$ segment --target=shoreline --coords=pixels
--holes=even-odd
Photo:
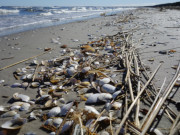
[[[0,68],[39,54],[44,52],[44,48],[48,48],[55,49],[37,58],[37,60],[49,60],[57,57],[61,57],[63,49],[59,46],[66,45],[70,48],[80,48],[81,45],[91,41],[96,41],[107,35],[114,35],[120,31],[129,31],[133,33],[132,42],[140,55],[143,64],[148,70],[149,75],[152,73],[159,63],[163,61],[163,63],[153,82],[158,89],[166,76],[167,79],[165,87],[168,85],[176,70],[170,67],[177,65],[179,60],[180,53],[180,49],[178,44],[180,40],[180,16],[179,11],[173,10],[166,10],[162,12],[158,9],[146,8],[144,9],[136,9],[133,11],[125,12],[125,13],[124,17],[121,13],[114,16],[108,16],[95,18],[81,21],[73,22],[56,26],[52,26],[18,33],[6,36],[0,37],[0,57],[1,59],[0,64]],[[22,68],[26,66],[34,60],[32,59],[25,62],[6,69],[1,71],[0,72],[0,80],[5,80],[5,82],[0,85],[1,91],[1,95],[8,98],[0,98],[0,105],[9,105],[8,101],[12,98],[12,95],[16,92],[28,95],[33,100],[37,94],[37,90],[29,88],[26,90],[19,88],[13,88],[9,87],[16,82],[21,82],[20,80],[16,80],[13,76],[13,72],[18,68]],[[19,135],[27,133],[31,129],[38,134],[50,134],[40,129],[42,123],[38,120],[36,120],[28,123],[23,127],[19,133]],[[166,119],[168,118],[163,118],[158,125],[158,129],[165,128],[169,128],[172,123]],[[180,96],[180,92],[179,91],[174,95],[173,100],[178,101],[178,97]],[[171,104],[170,105],[177,114],[179,111],[175,106]],[[130,15],[131,13],[132,17],[125,21],[125,16]],[[1,123],[8,120],[8,118],[4,119],[0,118],[2,119]],[[167,130],[163,130],[163,134],[167,134]],[[69,99],[73,97],[70,96]]]

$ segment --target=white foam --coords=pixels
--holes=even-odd
[[[48,13],[40,13],[41,16],[47,16],[54,15],[50,12],[46,12]]]
[[[14,10],[0,9],[0,14],[6,14],[15,13],[19,13],[19,10],[16,9]]]

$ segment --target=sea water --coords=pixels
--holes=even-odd
[[[4,36],[6,35],[33,29],[50,26],[62,24],[79,20],[82,20],[97,17],[102,13],[110,14],[114,14],[121,11],[133,9],[134,8],[116,7],[96,7],[92,6],[84,7],[81,6],[77,7],[30,7],[25,7],[5,6],[1,6],[0,9],[0,36]]]

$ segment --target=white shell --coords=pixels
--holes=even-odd
[[[26,77],[29,81],[30,80],[33,78],[33,74],[27,74]]]
[[[29,84],[28,82],[23,82],[21,86],[23,88],[27,88]]]
[[[1,115],[1,118],[12,117],[18,113],[15,111],[9,111]]]
[[[26,95],[17,93],[14,93],[13,96],[14,101],[15,100],[19,100],[27,102],[30,100],[30,97]]]
[[[70,103],[63,105],[63,108],[62,106],[60,116],[65,116],[69,110],[69,108],[70,110],[73,104],[73,102],[70,102]],[[72,111],[72,110],[71,109],[71,111]]]
[[[75,75],[73,74],[76,72],[74,67],[71,67],[66,70],[66,71],[69,76]]]
[[[58,128],[63,121],[63,119],[61,118],[56,118],[54,119],[53,120],[53,125]]]
[[[113,104],[112,102],[112,107],[114,107],[116,109],[120,109],[122,107],[122,103],[118,102],[114,102]]]
[[[23,125],[24,124],[26,123],[27,119],[12,119],[14,120],[6,121],[3,125],[2,123],[1,128],[6,129],[20,129]]]
[[[89,72],[87,71],[91,70],[91,67],[84,67],[81,72],[84,73]]]
[[[84,110],[88,112],[89,113],[93,113],[97,115],[101,114],[93,107],[91,106],[85,106]]]
[[[120,90],[119,90],[113,93],[113,99],[114,99],[121,93],[123,92]]]
[[[108,78],[104,78],[100,80],[99,81],[99,86],[101,86],[110,82],[110,79]]]
[[[110,93],[114,93],[116,91],[116,87],[113,86],[109,84],[104,84],[101,88],[102,91],[105,92]]]
[[[38,82],[32,82],[31,85],[31,87],[36,88],[40,86],[40,83]]]
[[[101,64],[97,61],[95,61],[94,64],[95,66],[99,66]]]
[[[23,103],[19,109],[21,111],[25,111],[29,110],[29,107],[32,106],[28,103]]]
[[[61,111],[60,107],[55,107],[53,108],[49,111],[47,115],[49,116],[47,117],[54,117],[58,115]]]
[[[106,102],[112,99],[112,95],[108,93],[100,93],[99,98],[98,96],[98,100],[102,102]]]
[[[93,94],[89,96],[86,102],[86,104],[91,104],[101,102],[106,102],[112,98],[112,95],[108,93],[95,93],[97,94]]]

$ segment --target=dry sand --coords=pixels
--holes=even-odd
[[[125,14],[132,14],[134,19],[124,23],[117,23],[117,20],[119,20],[119,15],[109,16],[65,24],[59,26],[55,26],[33,30],[10,35],[4,37],[0,37],[0,68],[1,68],[19,61],[42,53],[45,47],[53,48],[54,50],[48,53],[37,58],[39,60],[51,59],[55,57],[60,55],[61,50],[60,46],[64,44],[68,45],[70,47],[76,47],[89,41],[94,40],[106,35],[114,35],[122,29],[124,31],[133,31],[133,42],[138,50],[141,57],[143,63],[147,66],[149,66],[152,72],[162,60],[163,63],[159,71],[155,77],[155,81],[154,82],[156,87],[160,87],[165,77],[167,78],[167,85],[176,71],[170,67],[176,65],[179,63],[180,53],[180,11],[176,10],[166,10],[161,12],[157,9],[139,9],[132,12],[128,12]],[[10,87],[13,83],[22,81],[17,80],[13,77],[13,73],[17,68],[21,68],[28,64],[31,60],[25,62],[1,71],[0,72],[0,80],[5,80],[5,82],[0,85],[0,105],[8,105],[8,101],[11,99],[12,95],[16,92],[22,93],[28,95],[33,99],[36,98],[37,90],[28,88],[27,90],[19,88],[12,88]],[[38,134],[49,134],[39,128],[42,124],[39,120],[35,120],[26,124],[20,131],[18,134],[21,135],[30,131],[34,132]],[[165,129],[170,127],[171,123],[163,123],[163,119],[157,127]],[[170,54],[160,54],[159,51],[168,51],[170,50],[174,50],[177,52]],[[179,91],[175,94],[173,99],[177,101],[179,100],[180,93]],[[0,119],[0,125],[9,118],[2,119]],[[179,113],[176,107],[172,106],[175,112]],[[58,42],[53,44],[52,39]],[[154,61],[149,61],[149,59],[154,59]],[[168,132],[164,129],[164,133]],[[7,98],[2,97],[7,95]],[[131,30],[135,28],[135,30]]]

